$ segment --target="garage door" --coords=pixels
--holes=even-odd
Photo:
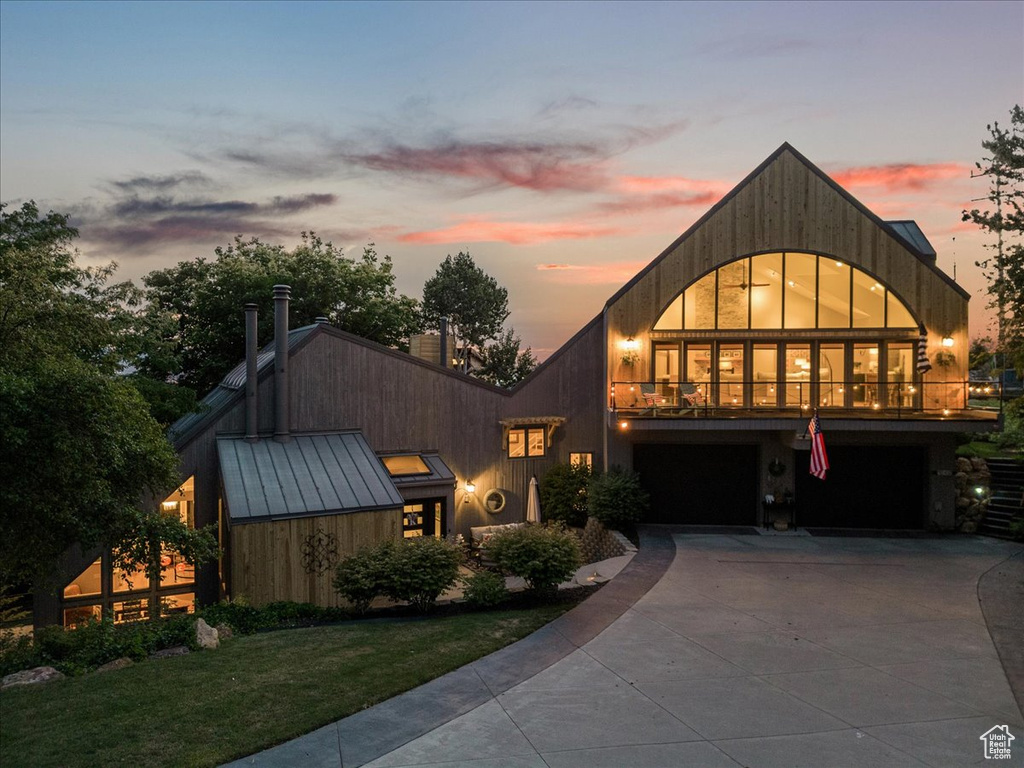
[[[634,468],[639,475],[642,484],[651,496],[651,512],[646,520],[658,523],[716,525],[755,525],[757,520],[757,469],[758,449],[756,445],[699,445],[639,444],[634,446]]]
[[[801,527],[830,527],[904,529],[920,529],[924,527],[926,498],[927,465],[925,448],[908,446],[835,446],[830,444],[827,449],[830,465],[826,481],[821,481],[809,474],[810,451],[797,451],[795,457],[798,522]]]

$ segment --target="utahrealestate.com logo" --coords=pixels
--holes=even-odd
[[[984,758],[990,760],[1011,760],[1011,742],[1016,739],[1010,732],[1007,725],[997,725],[987,731],[978,738],[984,742]]]

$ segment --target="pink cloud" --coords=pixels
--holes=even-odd
[[[546,273],[553,282],[591,285],[600,284],[621,285],[634,277],[648,263],[645,261],[625,261],[605,264],[582,265],[562,264],[537,264],[535,269]]]
[[[718,201],[722,195],[716,191],[691,192],[690,193],[668,192],[647,195],[623,196],[618,199],[599,203],[594,206],[595,210],[602,215],[630,215],[655,210],[660,210],[678,207],[693,206],[709,207]]]
[[[480,242],[503,242],[515,245],[527,245],[562,240],[588,239],[622,234],[626,231],[617,227],[597,226],[583,222],[530,223],[526,222],[502,222],[479,218],[473,218],[444,228],[404,233],[397,238],[402,242],[424,244],[438,244]]]
[[[348,157],[348,159],[373,170],[402,174],[445,176],[475,180],[490,184],[525,188],[543,192],[563,190],[576,191],[593,191],[607,187],[609,180],[603,155],[606,150],[598,146],[565,144],[478,142],[454,142],[436,147],[393,146],[381,152]]]
[[[890,192],[908,191],[917,192],[924,190],[937,182],[957,178],[967,178],[970,173],[970,167],[962,164],[952,163],[914,164],[904,163],[875,166],[859,166],[840,169],[829,174],[835,181],[845,187],[883,187]]]

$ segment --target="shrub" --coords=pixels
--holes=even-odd
[[[341,560],[337,566],[333,584],[336,591],[359,613],[365,613],[373,599],[385,593],[389,567],[395,543],[388,541],[373,547],[366,548]]]
[[[237,634],[251,634],[259,631],[290,627],[305,626],[344,619],[348,614],[343,609],[319,607],[313,604],[284,601],[273,602],[261,607],[255,607],[247,604],[242,598],[231,602],[222,602],[202,609],[199,614],[211,626],[226,624]]]
[[[591,468],[582,464],[556,464],[547,471],[540,482],[540,493],[541,505],[545,519],[559,521],[574,527],[583,527],[586,522],[588,510],[588,501],[587,488],[591,475]]]
[[[406,601],[422,612],[427,611],[442,593],[456,584],[463,552],[455,543],[428,536],[406,539],[388,548],[384,593],[395,600]]]
[[[482,571],[466,579],[465,584],[464,597],[469,605],[476,608],[485,608],[492,607],[501,603],[508,599],[509,595],[503,576],[492,571]]]
[[[525,580],[530,590],[536,593],[550,593],[563,581],[567,580],[581,564],[580,548],[576,537],[560,524],[550,524],[545,526],[531,525],[499,532],[488,542],[488,551],[502,569]]]
[[[617,530],[639,523],[648,508],[650,498],[640,485],[637,473],[613,467],[608,473],[594,476],[590,482],[588,492],[590,515],[609,528]]]

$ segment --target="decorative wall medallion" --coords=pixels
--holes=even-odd
[[[483,497],[483,505],[487,512],[494,514],[501,512],[504,508],[506,504],[506,498],[504,492],[496,488],[494,488],[487,491]]]
[[[337,542],[335,536],[318,528],[315,532],[309,535],[301,546],[302,564],[306,574],[322,574],[332,568],[338,560]]]
[[[769,473],[774,477],[778,477],[785,473],[786,469],[786,465],[778,459],[773,459],[768,466]]]

